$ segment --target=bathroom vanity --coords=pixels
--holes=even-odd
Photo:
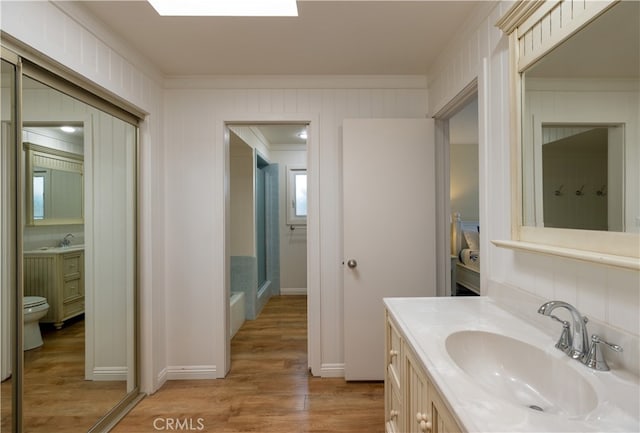
[[[640,385],[638,377],[615,366],[615,355],[605,354],[613,361],[611,371],[597,371],[569,357],[554,346],[559,335],[552,335],[504,309],[488,296],[467,298],[388,298],[384,300],[386,317],[385,431],[418,433],[485,432],[596,431],[640,431]]]
[[[57,329],[60,329],[65,321],[84,313],[85,303],[84,276],[84,246],[62,247],[46,248],[24,252],[24,296],[38,296],[45,297],[50,307],[49,312],[40,322],[45,323],[53,323]]]
[[[404,334],[399,331],[399,326],[387,311],[386,338],[385,406],[386,416],[386,422],[385,429],[386,433],[415,432],[426,432],[453,433],[462,431],[439,391],[431,381],[425,368]]]

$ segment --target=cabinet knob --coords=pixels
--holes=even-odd
[[[390,350],[389,352],[390,358],[393,358],[398,356],[399,352],[396,350]]]
[[[390,418],[392,419],[396,419],[398,417],[399,413],[397,410],[391,410],[390,413]]]
[[[420,423],[420,430],[423,432],[430,432],[432,428],[432,423],[429,421],[422,420]]]

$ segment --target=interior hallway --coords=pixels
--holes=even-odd
[[[311,377],[307,365],[307,296],[278,296],[271,299],[256,320],[245,322],[232,341],[231,348],[232,369],[225,379],[209,381],[169,381],[155,394],[144,399],[112,432],[119,433],[145,433],[168,429],[169,424],[178,421],[183,429],[203,432],[328,433],[384,432],[384,408],[383,383],[346,383],[343,378],[327,379]]]

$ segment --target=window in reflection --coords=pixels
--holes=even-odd
[[[45,211],[45,177],[47,173],[44,171],[35,171],[33,178],[33,218],[36,220],[40,220],[44,219]]]

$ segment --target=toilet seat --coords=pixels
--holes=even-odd
[[[28,308],[32,308],[46,304],[46,298],[37,296],[25,296],[23,300],[23,308],[27,309]]]

